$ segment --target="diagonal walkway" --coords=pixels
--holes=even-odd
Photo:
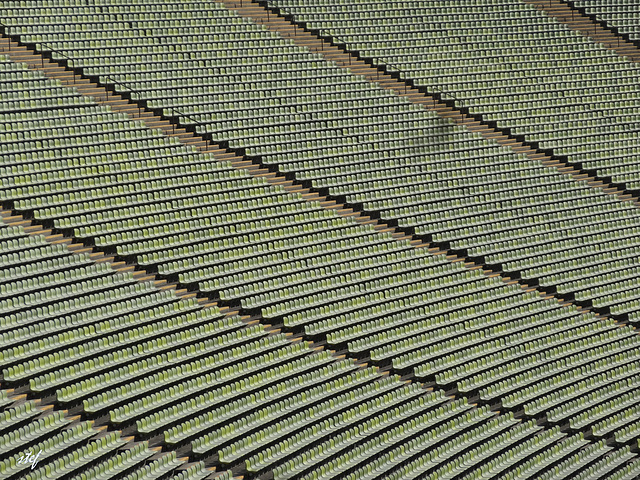
[[[622,191],[615,186],[607,184],[574,166],[566,164],[544,153],[536,150],[460,111],[433,96],[424,93],[389,74],[345,51],[271,10],[266,4],[235,0],[220,0],[226,7],[234,10],[286,38],[292,39],[296,43],[304,46],[358,75],[364,76],[370,81],[391,90],[417,104],[459,124],[464,125],[472,131],[481,135],[545,165],[554,168],[580,182],[584,182],[591,186],[625,201],[632,201],[640,208],[640,201],[629,194]],[[423,238],[405,231],[421,244],[446,253],[456,261],[463,261],[472,268],[482,268],[487,275],[501,275],[507,284],[519,282],[510,278],[509,273],[498,269],[492,269],[481,263],[465,257],[463,252],[450,251],[447,246],[428,242]],[[544,291],[538,286],[520,280],[521,287],[527,291],[538,290],[541,296],[548,298],[556,297],[561,304],[566,305],[574,304],[570,298],[566,298],[550,291]],[[589,305],[578,305],[582,311],[592,311]],[[622,325],[626,325],[625,319],[618,319]],[[513,276],[517,277],[519,272],[514,272]]]
[[[142,106],[84,78],[65,67],[28,49],[3,35],[0,41],[2,53],[9,55],[13,61],[26,63],[30,68],[41,70],[49,77],[60,80],[65,86],[75,86],[83,94],[91,96],[101,104],[110,106],[113,111],[127,113],[132,119],[142,120],[151,128],[160,128],[167,136],[175,136],[186,145],[193,146],[200,151],[212,153],[220,160],[230,162],[234,167],[248,170],[253,176],[262,177],[272,184],[281,186],[289,192],[301,194],[308,201],[319,201],[323,207],[337,210],[340,215],[352,217],[359,223],[372,225],[377,231],[391,233],[398,240],[409,240],[416,248],[428,248],[431,253],[438,255],[445,254],[451,262],[463,262],[469,269],[482,269],[487,276],[501,276],[507,285],[518,283],[505,272],[493,269],[465,257],[462,253],[449,250],[446,245],[439,245],[389,225],[363,212],[345,206],[336,199],[330,198],[323,192],[276,172],[245,157],[241,153],[225,150],[193,133],[179,127],[147,110]],[[631,200],[631,196],[588,176],[573,167],[563,165],[558,161],[519,142],[451,107],[434,97],[429,96],[343,51],[257,4],[235,0],[224,0],[225,7],[234,9],[286,37],[293,38],[295,42],[321,53],[327,58],[359,75],[390,89],[418,104],[458,123],[466,125],[469,129],[542,163],[555,168],[577,180],[616,196],[623,200]],[[521,287],[526,291],[536,291],[535,286],[521,283]],[[538,291],[543,298],[554,298],[550,292]],[[558,296],[559,303],[567,305],[572,303]],[[589,311],[588,306],[578,306],[581,311]]]
[[[582,11],[569,5],[565,2],[560,0],[523,0],[526,2],[545,12],[548,16],[556,19],[560,22],[602,44],[609,49],[615,51],[618,55],[625,56],[636,62],[640,62],[640,49],[633,43],[627,40],[622,36],[605,27],[591,17],[584,15]]]
[[[65,429],[86,429],[85,443],[94,447],[102,441],[118,441],[118,452],[138,452],[123,465],[128,469],[143,468],[149,462],[166,463],[174,473],[193,468],[199,468],[197,463],[191,461],[186,457],[176,457],[173,451],[160,443],[142,442],[136,439],[132,432],[121,429],[113,425],[104,416],[95,418],[88,417],[81,406],[68,407],[59,403],[55,395],[41,395],[31,390],[29,383],[8,388],[6,379],[0,377],[0,406],[6,412],[21,412],[26,408],[32,408],[36,410],[34,421],[41,419],[56,417],[58,423],[63,424]],[[45,244],[54,245],[63,245],[71,255],[87,255],[92,263],[106,263],[114,272],[131,274],[135,281],[150,283],[159,291],[172,291],[175,297],[183,299],[196,299],[203,309],[216,305],[203,298],[196,298],[195,294],[168,282],[163,279],[158,279],[144,271],[117,260],[112,256],[75,242],[70,238],[35,223],[18,214],[2,208],[0,212],[0,223],[7,227],[20,227],[29,237],[44,237]],[[56,462],[68,462],[67,467],[81,469],[83,459],[78,460],[78,450],[73,450],[83,446],[69,442],[66,447],[60,446]],[[51,435],[57,435],[54,429],[50,434],[44,433],[31,441],[30,448],[35,448]],[[215,468],[207,467],[207,478],[214,478],[219,476]],[[105,457],[93,456],[94,464],[106,461]],[[237,314],[226,307],[219,310],[233,316]],[[23,420],[18,420],[25,428],[30,426]],[[14,478],[11,472],[5,472],[7,476],[2,478]],[[134,461],[137,455],[142,455],[138,462]]]
[[[357,75],[361,75],[384,88],[392,90],[397,94],[405,97],[411,101],[437,113],[442,117],[466,126],[473,132],[495,141],[501,145],[510,147],[517,153],[524,154],[546,166],[553,167],[581,182],[585,182],[593,188],[598,188],[623,200],[632,200],[640,207],[640,202],[617,187],[606,183],[596,178],[591,173],[583,171],[543,152],[538,151],[508,135],[449,105],[443,101],[402,81],[334,45],[327,39],[323,39],[313,33],[306,30],[299,25],[281,16],[267,6],[247,1],[233,0],[219,0],[228,8],[236,10],[241,14],[250,18],[286,38],[293,39],[296,44],[304,46],[317,53],[321,53],[327,60],[333,61]]]
[[[337,209],[341,215],[353,217],[362,224],[373,224],[378,231],[391,233],[392,229],[335,202],[324,199],[318,194],[310,191],[277,174],[257,166],[232,153],[225,152],[203,140],[193,139],[191,134],[176,129],[174,134],[173,125],[137,107],[120,96],[112,93],[66,70],[61,66],[18,46],[15,42],[5,42],[6,50],[2,53],[9,54],[12,60],[27,63],[31,69],[43,71],[47,77],[60,80],[64,85],[77,87],[82,94],[91,96],[100,104],[108,106],[114,111],[126,113],[132,119],[142,120],[150,127],[160,128],[168,135],[175,135],[185,144],[191,145],[201,151],[213,152],[238,168],[248,169],[254,176],[263,176],[272,184],[284,186],[289,191],[302,193],[309,201],[322,201],[325,208]],[[31,235],[40,235],[45,237],[48,242],[66,245],[70,252],[89,254],[93,262],[107,262],[115,271],[132,273],[139,282],[151,282],[160,290],[173,290],[177,296],[185,298],[195,298],[203,308],[217,306],[222,313],[228,316],[240,314],[241,318],[249,325],[261,324],[269,333],[278,333],[282,329],[272,327],[262,319],[250,314],[243,315],[238,309],[216,303],[198,293],[191,292],[175,283],[171,282],[157,274],[151,274],[95,246],[86,246],[61,233],[29,220],[11,210],[4,209],[0,215],[8,226],[21,226]],[[11,401],[22,401],[27,393],[34,395],[25,384],[16,391],[10,390]],[[152,444],[155,449],[162,448],[168,451],[173,451],[163,444],[161,438],[152,438]],[[84,410],[80,407],[75,407],[72,412],[78,421],[84,421]],[[109,427],[108,418],[100,417],[97,423],[103,431]],[[216,458],[205,459],[209,469],[220,465]],[[130,426],[123,430],[113,430],[126,435],[135,433],[135,429]],[[190,449],[183,446],[178,449],[179,455],[190,455]],[[284,332],[292,342],[300,339],[291,332]],[[392,233],[399,240],[407,240],[407,236],[400,233]],[[343,354],[327,350],[337,359],[345,358]],[[237,473],[245,475],[249,473],[242,468],[236,468]],[[55,397],[50,395],[42,400],[55,402]],[[191,464],[184,458],[182,468],[188,468]],[[366,368],[366,363],[356,362],[359,367]],[[322,345],[317,345],[315,350],[326,350]],[[421,383],[406,378],[406,382]],[[433,249],[432,253],[445,253]],[[382,368],[381,375],[387,376]],[[133,436],[126,441],[133,442]],[[211,475],[215,475],[215,470],[211,470]],[[432,389],[424,387],[428,391]]]
[[[277,184],[284,185],[288,188],[301,192],[305,190],[303,186],[296,184],[292,181],[280,176],[274,172],[270,172],[258,165],[254,165],[252,162],[237,156],[232,157],[228,152],[222,152],[230,158],[233,164],[239,168],[246,168],[250,170],[253,175],[264,176],[271,182]],[[354,210],[343,207],[335,201],[324,198],[325,208],[337,208],[341,214],[355,217],[360,221],[366,223],[372,223],[376,224],[376,228],[382,229],[382,231],[389,230],[389,227],[382,224],[378,224],[376,220],[369,218]],[[98,98],[102,98],[104,102],[115,102],[111,105],[121,108],[126,109],[128,104],[120,103],[122,99],[115,96],[110,96],[105,92],[104,96],[98,96]],[[138,114],[143,118],[149,118],[150,124],[161,127],[165,132],[173,134],[173,129],[171,124],[163,124],[161,119],[159,124],[155,124],[155,119],[151,119],[147,114],[139,111]],[[437,254],[445,254],[449,253],[439,248],[425,244],[418,239],[411,242],[417,247],[425,247]],[[471,262],[467,262],[464,258],[449,254],[448,257],[451,261],[463,261],[468,268],[477,269],[483,267],[480,265],[476,265]],[[210,148],[216,148],[206,144],[200,144],[198,140],[194,146],[204,151],[211,151]],[[311,199],[323,198],[318,193],[307,189],[305,195],[309,195]],[[402,232],[395,232],[396,238],[401,239],[406,238],[406,235]],[[491,406],[498,411],[502,409],[498,402]],[[516,412],[518,418],[528,418],[521,412]],[[135,107],[127,113],[135,118]],[[484,270],[485,274],[495,276],[494,272]],[[503,277],[503,280],[508,283],[514,283],[514,281]],[[87,92],[91,88],[100,89],[91,85],[87,85]],[[188,142],[191,137],[184,135],[184,140]],[[65,81],[73,82],[73,78],[67,77]],[[32,68],[39,68],[35,60]],[[563,425],[563,429],[570,429],[568,425]],[[543,293],[540,293],[544,298],[550,298]],[[528,287],[522,286],[524,289],[534,291]],[[539,420],[543,423],[547,422],[544,418]],[[22,58],[27,58],[27,54],[23,54]],[[436,109],[440,103],[436,101]],[[462,122],[464,118],[461,114]],[[59,72],[61,76],[64,73]],[[385,82],[389,79],[383,79]],[[179,131],[178,135],[182,135]]]

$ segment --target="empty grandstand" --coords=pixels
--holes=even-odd
[[[640,104],[638,7],[629,1],[447,0],[5,0],[0,6],[0,470],[1,479],[265,479],[640,479]]]

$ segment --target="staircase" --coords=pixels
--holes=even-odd
[[[523,0],[526,2],[545,12],[548,16],[556,19],[560,22],[565,24],[573,30],[577,31],[599,43],[603,44],[605,47],[616,52],[619,56],[625,56],[635,62],[640,62],[640,49],[633,43],[627,40],[622,36],[607,28],[603,27],[600,23],[585,15],[578,9],[561,0]]]

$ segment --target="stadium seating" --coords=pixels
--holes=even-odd
[[[130,480],[165,478],[179,480],[211,478],[212,470],[205,468],[203,463],[188,465],[184,459],[178,459],[175,452],[162,453],[160,448],[150,448],[146,441],[136,443],[129,438],[122,438],[118,431],[106,432],[103,427],[97,428],[90,422],[79,421],[77,417],[69,417],[62,412],[40,407],[32,400],[5,409],[0,418],[0,443],[5,454],[0,462],[0,474],[7,479],[15,475],[24,480],[37,480],[55,478],[68,478],[74,480],[91,480],[116,478]],[[224,472],[214,478],[221,480],[232,480],[231,472]],[[23,424],[19,429],[12,428],[17,424]],[[179,471],[179,466],[185,470]]]
[[[595,478],[604,478],[606,474],[607,474],[619,466],[633,458],[633,454],[630,452],[628,447],[613,452],[602,459],[596,462],[575,476],[576,479],[581,480],[585,480]]]
[[[115,162],[92,151],[102,137],[80,134],[83,119],[91,126],[98,118],[63,103],[56,111],[62,116],[73,111],[79,134],[65,136],[66,147],[50,146],[51,160],[63,155],[77,159],[73,167],[41,170],[31,175],[14,175],[3,192],[16,206],[101,245],[112,246],[123,255],[135,255],[141,265],[152,265],[162,274],[177,274],[180,280],[212,294],[312,335],[322,335],[331,345],[370,355],[372,360],[447,386],[454,382],[463,393],[478,390],[482,399],[502,398],[504,405],[528,407],[533,401],[542,412],[575,399],[572,391],[548,404],[541,400],[588,368],[592,374],[618,368],[618,381],[637,374],[638,338],[630,327],[622,328],[522,290],[419,249],[282,190],[203,154],[198,154],[140,125],[112,116],[105,107],[98,110],[89,102],[90,113],[98,113],[108,137],[123,137],[122,150],[144,152],[138,142],[153,138],[156,149]],[[196,303],[173,299],[173,310],[146,305],[145,319],[124,312],[117,319],[81,326],[83,318],[71,317],[75,331],[54,334],[44,340],[6,349],[1,358],[6,381],[27,381],[35,392],[55,391],[59,402],[81,402],[87,411],[108,413],[113,421],[135,422],[138,430],[147,434],[163,433],[168,445],[191,440],[197,453],[220,447],[222,461],[234,462],[274,440],[273,434],[244,438],[237,446],[225,431],[212,434],[224,443],[213,443],[200,432],[215,429],[214,416],[195,416],[194,406],[181,416],[184,394],[200,399],[211,389],[233,384],[233,396],[249,395],[242,380],[272,366],[258,381],[263,385],[321,367],[332,359],[302,343],[290,344],[282,334],[266,336],[261,326],[243,327],[239,319],[221,319],[216,309],[197,309]],[[110,287],[116,296],[162,297],[152,286],[94,265],[76,270],[66,287],[49,275],[46,311],[40,307],[43,292],[29,293],[29,281],[14,282],[0,306],[6,315],[5,326],[24,329],[7,335],[7,343],[26,334],[23,324],[50,320],[52,312],[91,308],[104,315],[98,306],[110,301],[103,291]],[[11,143],[16,152],[30,152],[52,128],[42,128],[33,140],[20,139]],[[597,406],[614,415],[619,408],[596,397],[581,410]],[[93,166],[109,163],[110,173],[86,175]],[[605,388],[611,380],[604,377],[585,391]],[[24,164],[42,168],[48,164],[25,156]],[[77,346],[87,332],[99,332],[101,336]],[[150,155],[171,151],[171,163]],[[227,419],[231,422],[243,409],[240,401]],[[53,322],[37,327],[49,332],[60,328]],[[254,459],[257,471],[272,465]],[[64,171],[65,182],[48,171]],[[275,409],[259,415],[274,416]],[[144,299],[127,304],[140,306]],[[285,454],[272,452],[276,459]]]
[[[291,344],[280,335],[267,333],[259,326],[244,326],[231,316],[221,320],[216,308],[201,309],[194,301],[182,300],[169,291],[154,297],[152,284],[142,296],[122,302],[105,279],[132,279],[65,248],[47,253],[48,243],[44,237],[28,234],[23,227],[0,226],[0,236],[24,260],[28,251],[41,251],[24,271],[13,268],[10,287],[2,290],[0,300],[9,312],[2,337],[4,382],[29,382],[32,392],[55,391],[57,400],[65,405],[80,401],[86,413],[108,413],[112,427],[134,424],[139,435],[163,434],[165,446],[189,443],[196,454],[216,451],[222,465],[244,461],[251,472],[273,468],[278,479],[306,473],[307,478],[317,478],[319,471],[345,471],[364,462],[374,462],[383,448],[412,448],[415,454],[446,441],[442,451],[467,448],[500,432],[500,441],[491,447],[497,452],[540,430],[532,424],[524,426],[507,414],[496,417],[487,407],[474,408],[463,398],[451,402],[441,391],[427,392],[417,383],[405,384],[396,376],[381,376],[375,368],[359,368],[353,361],[332,359],[328,352],[315,352],[301,342]],[[168,454],[143,465],[144,460],[156,455],[145,442],[117,452],[127,442],[114,431],[103,437],[87,423],[78,433],[97,437],[86,445],[44,452],[43,467],[27,474],[26,478],[40,479],[45,475],[69,476],[81,480],[102,476],[134,479],[138,471],[153,479],[174,470],[173,479],[203,479],[211,473],[201,465],[175,472],[184,461]],[[27,442],[39,449],[44,436],[57,439],[55,432],[70,422],[83,426],[57,410],[39,418],[36,403],[30,402],[9,409],[0,419],[0,446],[11,452]],[[86,303],[70,301],[82,298],[88,271],[102,279],[102,301],[100,307],[85,309]],[[68,313],[59,318],[55,291],[69,286]],[[5,476],[25,470],[13,456],[0,466]],[[357,437],[378,449],[361,448],[355,457],[347,449]],[[446,467],[448,456],[443,454],[437,463],[420,466],[420,471]],[[36,291],[41,299],[39,306],[16,300]],[[311,453],[305,447],[312,441],[319,442]],[[462,438],[456,434],[473,426],[473,430]],[[32,420],[18,431],[10,427]],[[417,433],[424,436],[424,441],[414,442]],[[66,268],[67,276],[54,275]],[[68,260],[52,264],[51,258]],[[162,348],[168,353],[153,356]],[[26,327],[19,319],[30,319]],[[16,308],[21,316],[11,316]]]
[[[100,432],[92,426],[91,422],[80,422],[66,429],[60,428],[71,421],[60,412],[53,412],[45,416],[31,422],[18,429],[5,433],[0,438],[0,443],[3,449],[3,458],[0,462],[0,472],[4,478],[9,478],[13,475],[30,469],[35,462],[43,464],[50,457],[63,454],[85,442],[86,446],[75,450],[70,459],[68,456],[64,459],[70,461],[69,466],[76,467],[75,462],[81,462],[80,454],[85,457],[90,454],[95,460],[112,451],[125,442],[114,433],[89,442],[86,441]],[[33,457],[38,457],[32,461],[24,461]],[[42,474],[42,470],[33,470],[38,473]],[[74,460],[73,455],[78,455]]]
[[[166,12],[151,1],[140,6],[141,12],[122,4],[111,6],[109,15],[72,2],[67,10],[40,16],[36,7],[4,11],[9,32],[45,51],[73,57],[73,67],[187,125],[216,142],[227,144],[312,184],[433,241],[442,243],[566,297],[574,297],[622,320],[639,321],[640,291],[631,279],[638,271],[640,213],[636,205],[591,187],[467,130],[364,80],[213,2],[204,9],[194,3],[172,4]],[[20,208],[37,209],[38,218],[54,219],[61,228],[73,228],[76,235],[95,237],[99,245],[116,244],[121,252],[142,253],[141,263],[172,258],[162,273],[178,273],[186,262],[185,247],[164,253],[154,251],[157,236],[173,234],[162,213],[184,196],[192,196],[174,216],[184,227],[204,229],[210,225],[196,222],[192,216],[224,211],[229,222],[258,221],[256,205],[264,206],[264,214],[289,228],[293,224],[283,214],[294,208],[291,196],[268,194],[257,180],[241,178],[224,193],[225,199],[243,201],[244,208],[212,205],[199,196],[211,191],[225,167],[201,159],[182,174],[199,176],[186,188],[176,169],[150,172],[146,187],[131,167],[107,171],[101,177],[80,178],[105,161],[91,156],[85,168],[74,168],[70,180],[55,182],[38,167],[29,178],[39,186],[6,182],[5,198],[14,198]],[[487,3],[487,12],[514,12],[513,21],[545,30],[550,20],[522,3]],[[635,67],[553,23],[548,32],[595,54],[598,60],[632,72]],[[125,147],[107,142],[119,122],[113,118],[92,141],[105,144],[103,153],[91,152],[86,138],[75,140],[78,155],[109,155]],[[161,147],[162,140],[134,123],[127,123],[121,134],[145,146]],[[147,216],[150,223],[128,234],[125,216]],[[25,140],[25,147],[12,153],[27,164],[36,144]],[[298,12],[295,2],[279,3],[288,9],[313,26],[313,13]],[[97,21],[89,32],[73,26],[80,15]],[[329,15],[330,6],[315,6],[324,21],[333,18],[338,26],[343,15]],[[480,2],[459,14],[461,22],[486,7]],[[201,234],[203,239],[222,236],[218,223]],[[61,139],[49,138],[42,145],[65,147]],[[172,188],[161,194],[153,178]],[[245,195],[265,194],[252,204]],[[162,31],[147,29],[162,19]],[[384,7],[385,14],[396,15],[397,9]],[[198,279],[184,273],[184,281],[194,282]],[[435,10],[440,16],[457,15],[447,11]],[[423,1],[414,8],[433,8]],[[59,153],[48,160],[62,163]],[[217,263],[217,256],[208,256],[206,262]],[[19,138],[6,148],[18,148]],[[460,58],[478,65],[477,58]],[[127,187],[118,180],[126,173]],[[385,18],[363,19],[366,24]],[[114,183],[121,189],[115,200]],[[584,94],[572,98],[583,102]],[[321,208],[313,215],[325,216]],[[240,175],[230,169],[225,175]],[[145,239],[134,246],[132,240]],[[116,19],[129,18],[129,24]]]
[[[409,243],[231,165],[186,146],[40,74],[0,56],[0,190],[0,200],[28,216],[210,297],[207,303],[95,259],[20,225],[0,225],[0,424],[1,478],[233,479],[231,470],[274,479],[547,479],[635,478],[640,471],[637,460],[640,341],[634,328],[557,300]],[[215,3],[143,0],[139,2],[9,1],[0,8],[0,20],[11,24],[8,31],[58,59],[73,56],[70,65],[223,144],[261,160],[435,242],[516,272],[544,287],[624,319],[640,320],[638,206],[587,186],[407,102]],[[461,23],[485,8],[517,13],[507,27],[547,24],[518,2],[479,0],[458,11]],[[343,9],[319,5],[307,8],[282,0],[314,21],[344,21]],[[454,19],[451,4],[421,1],[415,5]],[[41,468],[30,471],[19,456],[41,448]],[[406,39],[376,24],[378,17],[365,15],[362,21],[397,37],[398,49]],[[18,401],[7,386],[30,394]],[[382,4],[353,4],[367,12]],[[388,10],[409,13],[397,1]],[[217,304],[233,307],[228,315]]]

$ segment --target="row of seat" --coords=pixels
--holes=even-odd
[[[0,462],[0,472],[5,478],[9,478],[31,468],[35,460],[41,465],[45,463],[47,458],[62,454],[71,448],[80,446],[81,442],[86,442],[100,432],[94,427],[90,421],[78,422],[65,429],[60,428],[70,423],[71,419],[61,412],[53,412],[40,419],[21,427],[20,431],[13,431],[1,437],[5,454]],[[110,438],[116,442],[115,448],[124,443],[117,434],[112,434]],[[41,469],[33,471],[40,473]]]
[[[130,391],[129,393],[131,393]],[[123,393],[124,393],[124,392],[123,391]],[[183,392],[182,391],[182,393],[183,393]]]
[[[245,425],[244,429],[223,427],[228,439],[242,438],[242,433],[280,420],[282,406],[298,410],[320,398],[328,399],[323,411],[314,406],[314,411],[326,416],[333,413],[336,404],[351,405],[359,412],[367,397],[404,388],[396,377],[380,378],[375,368],[354,371],[355,365],[350,360],[334,365],[328,352],[300,358],[308,350],[302,342],[291,346],[287,357],[295,362],[289,365],[281,364],[270,372],[263,367],[279,357],[265,352],[274,347],[264,342],[256,346],[260,355],[248,362],[237,361],[235,356],[231,364],[221,354],[217,357],[225,368],[214,375],[201,375],[215,366],[212,362],[195,361],[181,363],[179,367],[156,373],[154,378],[149,346],[143,346],[130,360],[138,362],[141,355],[145,356],[145,376],[127,374],[121,369],[113,374],[88,377],[82,381],[82,392],[90,392],[99,384],[101,393],[92,397],[73,388],[65,387],[57,389],[57,398],[62,401],[86,398],[82,406],[89,411],[109,411],[113,421],[120,422],[143,416],[136,424],[140,432],[165,431],[165,440],[168,444],[195,436],[194,447],[208,445],[204,440],[197,441],[198,432],[211,429],[201,419],[202,412],[218,402],[226,415],[204,415],[215,422],[226,421],[230,425]],[[49,337],[52,343],[59,343],[55,355],[61,359],[67,347],[83,341],[85,353],[93,352],[92,364],[94,369],[102,363],[97,356],[106,345],[115,346],[126,355],[122,345],[164,333],[167,328],[192,327],[205,321],[214,326],[217,314],[215,308],[207,318],[194,314],[195,301],[167,303],[167,296],[163,295],[164,302],[157,306],[144,306],[135,302],[128,303],[136,309],[126,317],[100,319],[116,310],[100,309],[97,319],[84,313],[64,326],[62,332]],[[97,457],[108,454],[103,440],[94,447],[87,447],[47,463],[47,471],[68,472],[77,470],[89,460],[94,465]],[[19,343],[5,357],[9,362],[41,354],[44,340],[30,341],[28,336],[11,335],[11,329],[4,342],[9,345]],[[112,474],[143,456],[142,448],[129,456],[125,454],[106,464],[95,465],[90,472],[106,469]],[[25,242],[21,246],[19,239],[29,238],[21,227],[2,234],[12,249],[43,248],[43,242]],[[38,420],[44,427],[33,426],[33,439],[20,430],[18,437],[22,440],[36,440],[44,428],[53,429],[60,428],[56,423],[46,422],[47,418],[63,422],[64,417],[59,413]],[[428,403],[422,398],[404,408],[405,416],[441,404],[446,398],[439,392]],[[402,399],[410,399],[422,394],[423,390],[416,383],[402,397],[376,397],[379,407],[388,408]],[[11,412],[5,417],[12,422],[22,421],[32,415],[32,405]],[[65,377],[66,368],[58,362],[49,378],[51,387]],[[34,270],[25,272],[25,280],[17,279],[23,284],[28,285],[26,279],[41,279],[40,270],[33,264]],[[39,291],[55,289],[56,285],[31,281],[31,287]],[[181,473],[175,478],[204,478],[209,472]],[[144,467],[148,472],[176,465],[170,462],[156,466],[156,462]],[[241,397],[257,389],[264,390],[249,403]],[[260,448],[261,442],[255,441],[248,445],[246,455]],[[189,402],[190,408],[184,409],[180,404],[185,397],[200,394]],[[143,395],[135,412],[126,406]],[[290,418],[308,422],[309,415],[298,413]],[[86,372],[88,364],[73,365],[73,371]],[[303,395],[294,393],[306,386],[318,385]],[[117,382],[111,392],[104,392],[105,382]],[[74,279],[72,274],[62,282],[82,282],[82,277]],[[6,289],[1,295],[11,297],[20,293]],[[236,349],[237,354],[250,355],[250,348]],[[260,326],[244,328],[255,333],[264,332]],[[180,361],[180,355],[172,355],[166,359],[172,363]],[[237,322],[227,321],[224,328],[238,328]],[[263,404],[279,398],[281,402],[263,408]],[[457,405],[465,410],[472,408],[462,400]],[[219,392],[209,391],[216,382],[221,385]],[[98,342],[100,350],[90,350],[91,342]],[[186,420],[187,424],[167,429],[170,425]],[[252,411],[260,421],[251,426]],[[220,436],[206,437],[215,439],[213,446],[220,445]],[[128,334],[108,337],[114,330]],[[259,413],[265,409],[273,413],[266,417]],[[109,270],[101,267],[97,270],[107,276]],[[430,416],[436,420],[440,414],[431,411]],[[189,318],[180,319],[184,312],[191,313]],[[361,395],[355,395],[353,387],[360,388]],[[206,330],[198,327],[199,339]],[[228,381],[233,378],[237,379],[234,388]],[[39,469],[33,478],[39,478],[43,471]],[[171,409],[172,415],[166,410],[168,405],[175,404]],[[148,397],[150,390],[155,392],[152,400]],[[97,338],[86,343],[86,336]],[[309,370],[323,368],[312,375]],[[271,427],[281,433],[277,423]],[[322,435],[327,435],[331,430],[324,429]],[[4,448],[10,448],[9,443],[3,442]],[[235,404],[230,402],[234,397],[238,399]],[[251,369],[259,374],[251,376]]]

